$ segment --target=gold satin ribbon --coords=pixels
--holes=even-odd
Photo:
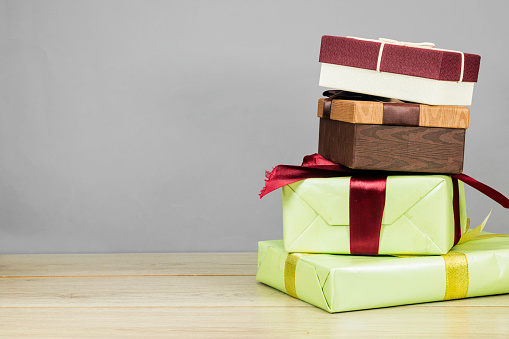
[[[446,288],[444,300],[459,299],[464,298],[467,296],[469,284],[468,267],[468,263],[466,255],[463,253],[450,251],[446,254],[442,255],[445,263],[446,279]]]
[[[446,277],[446,286],[445,295],[443,300],[460,299],[465,298],[468,292],[469,281],[468,270],[468,263],[466,255],[460,252],[453,252],[451,251],[446,254],[440,255],[444,258]],[[424,257],[429,255],[394,255],[397,257],[403,258],[418,257]]]
[[[295,284],[295,276],[297,263],[300,257],[306,255],[302,253],[293,253],[288,255],[285,262],[284,275],[285,287],[286,293],[293,297],[298,298],[296,291]]]

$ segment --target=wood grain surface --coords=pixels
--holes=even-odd
[[[383,120],[383,102],[345,100],[332,100],[330,119],[352,123],[361,124],[382,124]],[[457,106],[442,106],[420,105],[420,113],[419,126],[426,127],[436,127],[451,128],[468,129],[469,123],[469,108]],[[318,99],[318,117],[323,117],[323,106],[324,98]]]
[[[417,172],[438,173],[460,173],[463,168],[463,164],[465,133],[465,129],[457,129],[418,127],[354,124],[329,119],[321,118],[320,125],[318,153],[331,161],[356,169]]]
[[[343,313],[331,314],[255,281],[257,253],[196,253],[192,254],[120,254],[96,255],[0,255],[0,338],[128,338],[165,337],[188,338],[245,338],[353,337],[492,338],[506,338],[508,330],[509,295],[465,299]]]

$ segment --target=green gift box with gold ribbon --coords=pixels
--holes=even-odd
[[[289,253],[285,251],[282,240],[266,241],[259,242],[257,281],[261,282],[332,313],[452,299],[509,293],[509,237],[502,235],[482,234],[475,239],[457,245],[449,253],[435,256],[371,256]]]

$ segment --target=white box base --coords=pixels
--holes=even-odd
[[[391,98],[432,105],[448,105],[467,106],[471,105],[474,85],[474,83],[466,82],[462,82],[442,81],[377,71],[332,64],[322,63],[320,75],[319,86],[324,87]]]

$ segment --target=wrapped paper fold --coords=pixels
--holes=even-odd
[[[474,240],[455,246],[451,252],[440,256],[408,256],[404,257],[335,255],[325,254],[290,254],[285,251],[281,240],[259,242],[257,281],[261,282],[332,313],[339,312],[453,299],[505,293],[509,293],[509,238],[501,236],[479,240]]]
[[[456,233],[453,200],[453,180],[450,176],[440,175],[397,175],[387,177],[385,192],[385,206],[383,210],[378,247],[377,251],[359,253],[388,254],[445,254],[454,245]],[[373,207],[367,206],[367,210],[361,210],[363,205],[351,204],[351,176],[326,178],[312,178],[292,183],[283,187],[283,231],[285,248],[289,252],[346,254],[354,253],[352,249],[352,230],[350,226],[354,217],[357,219],[359,215],[368,215],[373,212]],[[465,231],[467,222],[463,182],[458,182],[459,221],[462,235]],[[373,231],[361,231],[360,237],[366,239]],[[364,226],[361,219],[360,226]]]

